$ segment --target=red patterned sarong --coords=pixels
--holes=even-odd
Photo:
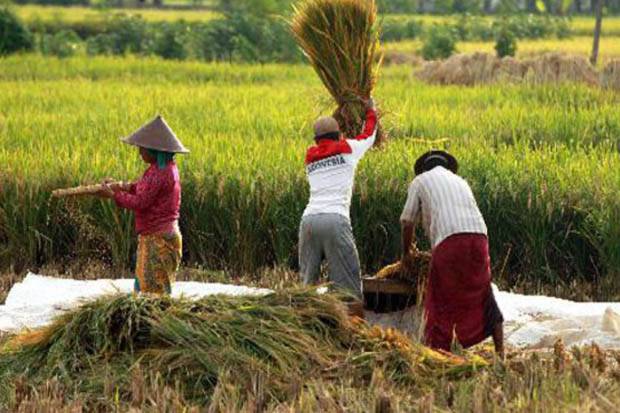
[[[464,348],[476,345],[491,335],[495,326],[504,320],[497,305],[491,287],[491,275],[488,243],[487,236],[480,234],[458,234],[449,237],[440,243],[432,252],[431,267],[426,293],[425,304],[426,321],[425,336],[426,344],[431,347],[449,351],[454,337]]]

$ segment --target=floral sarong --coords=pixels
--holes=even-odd
[[[159,294],[171,294],[171,285],[174,280],[182,258],[182,237],[180,231],[176,230],[175,231],[143,235],[138,236],[137,260],[136,265],[136,278],[134,288],[136,292]]]

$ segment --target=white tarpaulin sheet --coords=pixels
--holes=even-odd
[[[506,340],[511,345],[530,348],[551,347],[557,338],[562,338],[566,345],[597,343],[605,348],[620,348],[620,303],[578,303],[551,297],[519,295],[495,290],[496,299],[505,319]],[[92,281],[64,279],[28,274],[23,281],[14,285],[9,294],[4,305],[0,307],[0,331],[12,332],[27,328],[34,328],[44,325],[63,310],[75,307],[84,300],[115,292],[128,293],[132,291],[134,281],[129,279]],[[263,295],[271,290],[221,284],[190,282],[176,282],[173,288],[173,296],[200,297],[217,294],[234,295]],[[366,314],[369,321],[385,326],[392,326],[415,334],[413,309],[403,312],[379,315],[371,313]]]
[[[73,280],[36,275],[29,273],[22,282],[14,284],[7,297],[4,306],[0,305],[0,331],[11,332],[27,328],[35,328],[49,323],[52,318],[63,310],[75,307],[85,300],[91,299],[103,295],[117,293],[129,293],[133,291],[134,280],[127,279]],[[175,282],[173,288],[173,297],[200,297],[219,294],[234,296],[239,295],[259,295],[268,294],[270,290],[223,284],[191,282]]]

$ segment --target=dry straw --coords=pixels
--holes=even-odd
[[[306,0],[296,7],[291,23],[291,30],[297,42],[302,49],[325,86],[338,105],[334,115],[339,122],[342,131],[348,136],[354,136],[360,132],[364,119],[364,100],[369,98],[376,84],[381,60],[379,53],[379,38],[377,26],[377,9],[374,0]],[[379,132],[377,142],[381,141],[383,133]]]
[[[417,291],[416,300],[416,304],[419,308],[423,305],[424,293],[429,275],[430,268],[430,264],[432,256],[430,252],[425,251],[421,251],[413,244],[411,251],[412,259],[409,263],[409,267],[404,267],[401,261],[389,265],[383,268],[376,274],[376,278],[381,279],[398,279],[406,281],[416,286]]]
[[[286,399],[292,376],[302,380],[339,378],[344,374],[359,380],[368,380],[379,367],[396,383],[429,384],[444,377],[466,377],[489,363],[474,354],[453,356],[431,350],[395,331],[371,327],[362,320],[348,318],[341,296],[319,293],[311,289],[282,290],[262,297],[243,296],[239,297],[212,296],[195,301],[157,297],[122,295],[104,297],[63,314],[46,327],[12,337],[0,350],[0,383],[11,383],[18,377],[27,377],[31,383],[42,383],[55,376],[71,394],[79,392],[96,403],[103,391],[102,372],[119,385],[121,400],[130,396],[122,385],[128,381],[132,370],[138,367],[145,372],[160,377],[169,385],[178,386],[186,398],[194,402],[206,402],[226,372],[235,371],[234,386],[247,389],[252,378],[261,373],[275,399]]]
[[[73,196],[94,195],[100,192],[104,189],[104,184],[96,184],[94,185],[87,185],[75,187],[74,188],[58,189],[53,191],[52,194],[55,197],[69,197]],[[122,182],[113,182],[108,184],[109,187],[113,189],[116,188],[120,188],[126,185]]]
[[[605,67],[601,75],[601,80],[602,86],[608,88],[618,90],[620,91],[620,60],[611,60]]]
[[[475,53],[471,54],[457,54],[444,61],[427,62],[417,74],[419,78],[430,83],[466,85],[472,85],[504,82],[541,84],[552,83],[579,82],[594,86],[599,84],[599,76],[595,69],[584,57],[568,55],[557,53],[550,53],[528,59],[519,60],[511,57],[501,58],[485,53]]]

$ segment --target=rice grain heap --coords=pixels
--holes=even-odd
[[[364,101],[370,97],[375,86],[382,58],[379,53],[379,34],[376,23],[377,15],[375,0],[307,0],[296,7],[291,25],[293,35],[338,106],[334,114],[340,125],[342,133],[351,138],[360,132],[364,119]],[[379,143],[385,138],[380,128],[375,145]]]

